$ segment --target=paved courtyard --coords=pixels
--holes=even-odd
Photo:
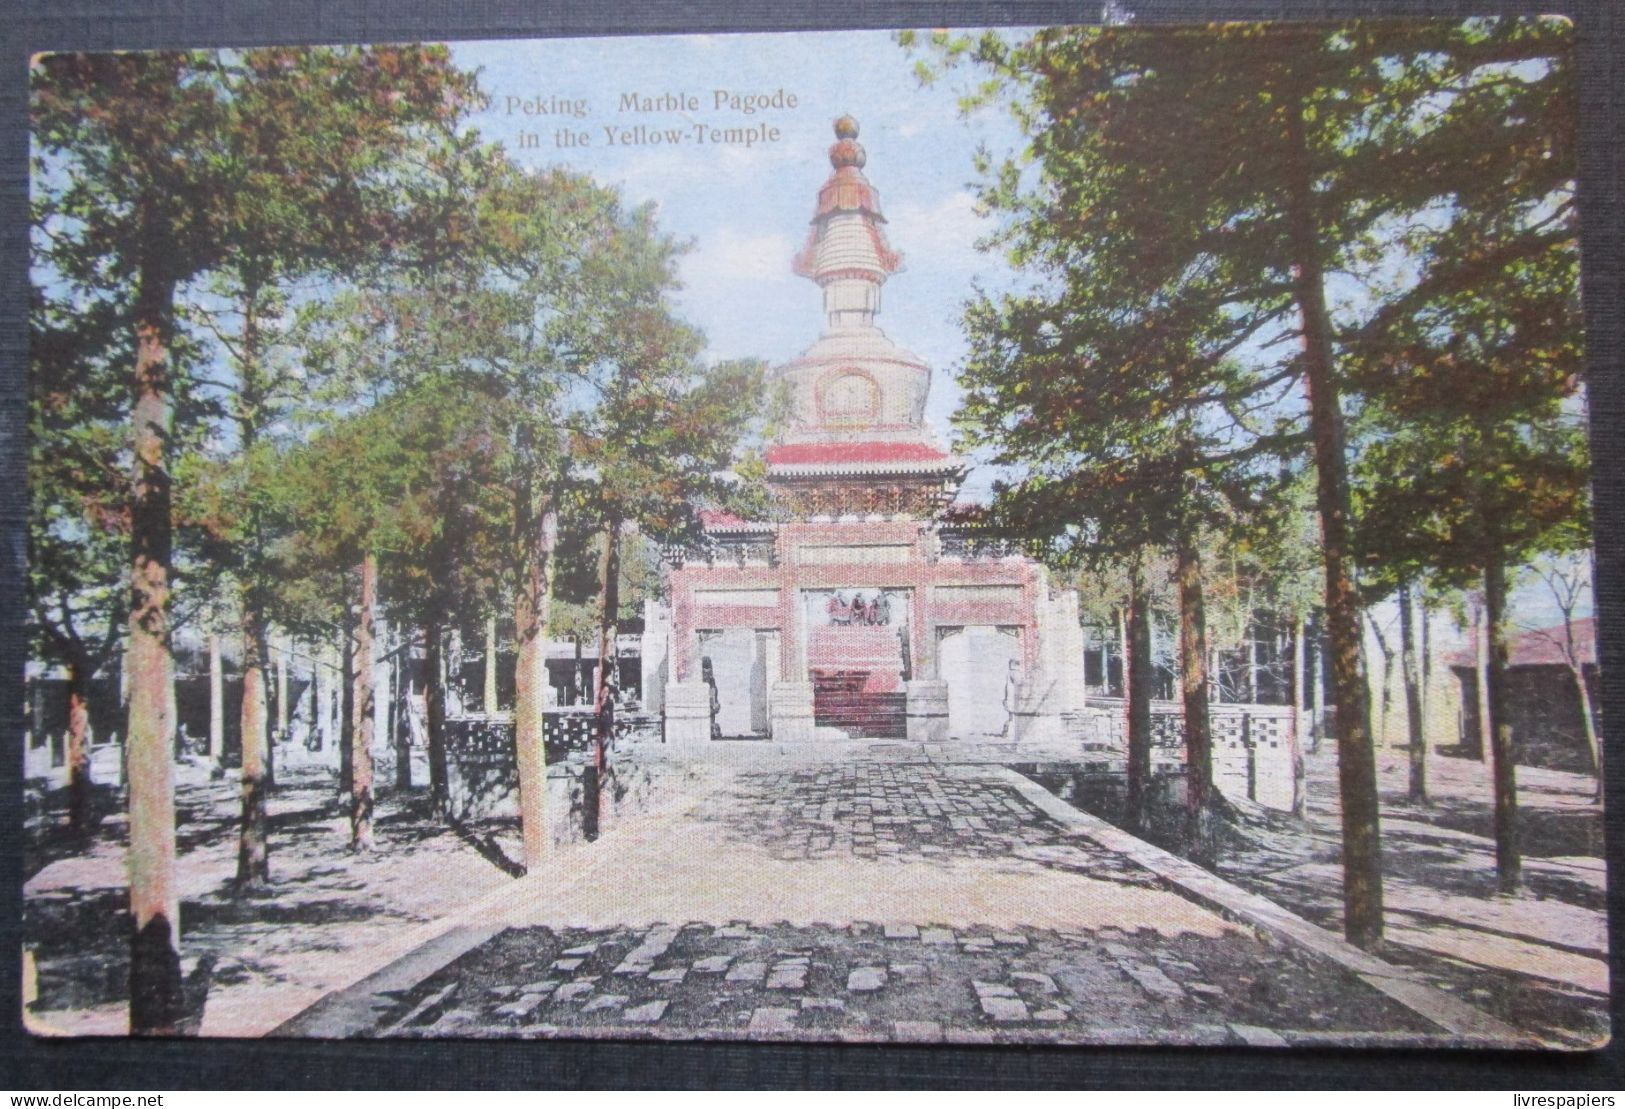
[[[852,745],[838,751],[739,745],[696,764],[629,757],[649,770],[642,806],[608,818],[599,841],[558,846],[542,873],[511,879],[519,844],[511,822],[447,829],[405,797],[380,802],[378,852],[358,859],[343,852],[344,824],[328,784],[285,784],[273,799],[273,887],[265,897],[241,898],[232,892],[234,791],[225,778],[182,785],[183,960],[205,995],[197,1026],[204,1035],[755,1037],[909,1041],[1254,1044],[1512,1042],[1529,1023],[1500,1023],[1424,982],[1424,976],[1347,949],[1335,936],[1077,811],[1004,765],[998,752],[952,753],[905,744]],[[45,862],[27,885],[29,944],[38,961],[39,1001],[30,1009],[34,1028],[69,1033],[119,1033],[123,1022],[122,826],[115,816],[90,851]]]
[[[858,924],[845,928],[738,923],[721,926],[699,923],[638,929],[511,928],[402,994],[371,1031],[386,1036],[654,1035],[974,1042],[1045,1041],[1267,1045],[1342,1041],[1395,1042],[1433,1026],[1371,990],[1350,973],[1314,966],[1239,934],[1167,936],[1106,928],[1090,931]]]
[[[1442,1035],[1437,1025],[1368,985],[1352,970],[1224,918],[1167,888],[1161,878],[1117,853],[1082,839],[1030,804],[995,766],[958,766],[892,756],[858,761],[692,770],[689,800],[614,827],[556,879],[517,893],[485,918],[480,936],[452,959],[378,988],[364,983],[314,1021],[283,1030],[387,1036],[692,1036],[973,1042],[1012,1041],[1287,1045],[1335,1042],[1394,1043]]]
[[[1013,857],[1050,861],[1076,873],[1131,886],[1155,888],[1155,877],[1108,851],[1079,849],[1065,830],[983,770],[949,767],[922,759],[908,762],[866,761],[742,773],[706,812],[731,841],[755,844],[778,859],[918,860],[951,863],[953,859]]]

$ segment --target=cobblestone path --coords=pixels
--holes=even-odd
[[[1223,1043],[1265,1045],[1404,1041],[1431,1026],[1339,969],[1307,966],[1301,959],[1242,935],[1165,937],[1110,929],[1080,934],[1028,929],[1001,931],[859,924],[840,929],[691,924],[637,930],[511,929],[421,982],[384,1013],[372,1033],[381,1036],[472,1036],[625,1035],[974,1042]]]
[[[373,1008],[369,1034],[381,1036],[521,1036],[570,1035],[950,1041],[1246,1044],[1414,1042],[1433,1026],[1333,964],[1227,925],[1180,901],[1214,925],[1202,933],[1133,918],[1091,928],[948,925],[927,918],[906,924],[843,919],[832,909],[830,924],[773,920],[676,920],[651,926],[581,927],[516,920],[513,926]],[[924,762],[859,762],[744,770],[701,801],[692,817],[701,828],[673,829],[672,839],[697,835],[732,882],[758,858],[762,869],[845,867],[839,882],[862,883],[880,873],[946,873],[965,860],[1005,860],[1039,891],[1088,889],[1132,907],[1161,894],[1156,877],[1111,852],[1064,833],[986,768],[959,768]],[[1074,873],[1094,879],[1082,887],[1063,887]]]
[[[865,762],[740,774],[730,791],[708,810],[733,840],[753,843],[780,859],[852,858],[926,861],[1009,856],[1035,860],[1124,885],[1154,887],[1155,877],[1111,852],[1085,849],[1011,789],[995,781],[981,768],[948,768],[928,762],[895,763]]]
[[[736,809],[719,815],[730,825],[734,837],[752,839],[782,858],[812,858],[848,854],[861,858],[917,856],[927,858],[992,851],[1003,853],[1030,843],[1053,842],[1058,828],[1010,790],[978,780],[944,774],[940,767],[917,763],[860,763],[741,774],[729,799]]]

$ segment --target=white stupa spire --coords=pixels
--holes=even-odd
[[[881,288],[887,277],[901,269],[901,256],[890,248],[883,229],[885,219],[880,209],[878,192],[861,173],[867,157],[863,147],[857,142],[858,124],[851,116],[842,116],[834,123],[837,139],[828,152],[834,170],[818,193],[818,203],[806,243],[794,262],[796,272],[815,281],[823,291],[826,334],[873,328],[881,303]]]

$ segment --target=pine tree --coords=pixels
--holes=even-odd
[[[81,839],[91,832],[92,802],[89,751],[93,723],[112,731],[115,723],[90,719],[90,683],[112,656],[123,630],[127,603],[128,518],[125,509],[127,419],[123,383],[128,325],[118,304],[104,299],[71,309],[36,290],[31,320],[29,399],[29,539],[28,588],[30,637],[37,651],[66,667],[68,678],[68,724],[65,755],[68,772],[68,815],[71,834]]]
[[[128,631],[129,712],[126,733],[130,804],[130,887],[133,924],[130,1021],[133,1034],[172,1034],[181,1016],[178,895],[174,882],[175,838],[171,747],[174,723],[169,714],[172,454],[177,288],[218,260],[230,181],[220,142],[229,115],[208,54],[47,55],[33,70],[33,126],[42,156],[34,176],[49,192],[65,233],[53,240],[46,262],[63,280],[92,290],[114,284],[128,290],[133,356],[129,389],[133,462],[128,493],[130,540]]]
[[[1084,404],[1111,413],[1143,386],[1141,374],[1180,375],[1188,358],[1165,358],[1172,369],[1157,368],[1158,345],[1170,337],[1216,365],[1233,356],[1239,388],[1207,393],[1196,376],[1171,390],[1188,405],[1209,400],[1257,436],[1242,449],[1286,450],[1306,437],[1315,476],[1343,816],[1345,932],[1366,947],[1381,939],[1382,913],[1375,765],[1361,664],[1360,599],[1356,591],[1345,408],[1362,345],[1358,330],[1444,292],[1439,282],[1372,273],[1395,256],[1374,245],[1409,222],[1450,224],[1469,205],[1454,197],[1473,182],[1488,199],[1508,186],[1483,172],[1486,138],[1513,152],[1545,149],[1551,114],[1510,112],[1481,90],[1505,85],[1521,64],[1539,67],[1565,35],[1551,22],[1481,19],[1458,24],[1226,25],[1202,28],[1045,29],[1028,37],[932,38],[938,60],[950,65],[969,59],[992,73],[983,96],[1007,98],[1026,130],[1036,170],[987,161],[983,203],[1007,214],[1012,261],[1043,273],[1062,318],[1028,329],[1035,341],[1057,340],[1022,380],[1023,389],[1043,390],[1039,374],[1065,378],[1080,363],[1133,367],[1069,408],[1040,411],[1030,428],[986,405],[987,422],[1001,433],[1063,438]],[[1363,298],[1334,318],[1327,291],[1333,271],[1364,277]],[[1118,440],[1136,446],[1151,413],[1130,411]],[[1097,322],[1082,342],[1062,325],[1080,311]],[[1505,261],[1492,253],[1478,260],[1480,271]]]

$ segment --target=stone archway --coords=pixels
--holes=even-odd
[[[938,646],[939,678],[947,684],[949,704],[949,734],[955,738],[984,738],[1005,733],[1010,714],[1005,701],[1012,663],[1019,667],[1022,661],[1022,646],[1019,629],[1013,627],[967,626],[941,629]]]
[[[766,735],[768,728],[767,697],[770,646],[767,636],[749,627],[700,632],[701,673],[710,670],[717,687],[716,731],[722,738],[740,738]]]

